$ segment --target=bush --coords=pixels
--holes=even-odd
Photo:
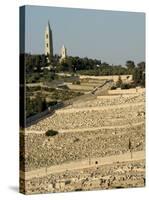
[[[76,84],[79,85],[82,83],[80,81],[76,81]]]
[[[122,80],[120,75],[117,82],[116,81],[116,86],[117,88],[121,87],[122,84]]]
[[[73,81],[72,84],[76,85],[80,85],[82,83],[79,81]]]
[[[78,188],[76,189],[74,190],[76,191],[82,191],[82,188]]]
[[[44,89],[43,87],[44,91],[51,92],[55,92],[56,90],[57,89],[53,88],[44,87]]]
[[[50,101],[52,102],[48,102],[48,106],[53,106],[57,104],[59,102],[55,101]]]
[[[58,131],[50,130],[49,130],[45,133],[47,137],[48,136],[54,136],[58,134]]]
[[[36,98],[32,99],[29,98],[31,97],[26,96],[26,118],[27,118],[34,115],[42,112],[48,108],[48,106],[46,100],[40,96],[37,95]]]
[[[125,83],[126,84],[121,84],[121,89],[129,89],[131,86],[130,85]]]
[[[116,88],[116,86],[112,86],[111,89],[111,90],[115,90]]]
[[[58,86],[58,88],[65,90],[69,90],[69,87],[66,85],[61,85],[63,86]]]
[[[71,183],[71,180],[66,180],[65,183],[65,185],[67,185]]]
[[[26,86],[26,92],[33,92],[40,91],[41,90],[41,86],[37,86],[31,87]]]

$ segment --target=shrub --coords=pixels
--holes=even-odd
[[[66,85],[61,85],[63,86],[58,86],[58,88],[66,90],[69,90],[69,87]]]
[[[74,141],[74,142],[78,142],[79,140],[79,138],[75,138]]]
[[[125,83],[126,84],[121,84],[121,89],[129,89],[130,87],[130,85]]]
[[[82,83],[80,81],[76,81],[76,84],[79,85]]]
[[[49,130],[45,133],[47,137],[48,136],[54,136],[58,134],[58,131],[50,130]]]
[[[119,86],[120,88],[122,84],[122,80],[120,75],[117,82],[116,81],[116,85],[117,89]]]
[[[82,191],[82,188],[78,188],[76,189],[74,190],[76,191]]]
[[[59,102],[55,101],[50,101],[52,102],[48,102],[48,106],[53,106],[57,104]]]
[[[67,185],[71,183],[71,180],[66,180],[65,183]]]
[[[112,86],[111,89],[111,90],[115,90],[116,88],[116,86]]]
[[[76,85],[80,85],[82,83],[79,81],[73,81],[72,84]]]

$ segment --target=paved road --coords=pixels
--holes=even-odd
[[[33,178],[42,177],[47,176],[47,175],[61,172],[65,172],[66,170],[70,170],[70,171],[74,170],[83,169],[91,167],[104,165],[109,164],[116,162],[136,161],[145,159],[145,152],[143,151],[139,151],[137,152],[133,152],[132,157],[131,159],[131,153],[129,152],[123,154],[110,156],[98,158],[94,158],[77,161],[73,161],[68,163],[60,164],[62,165],[57,165],[45,168],[45,167],[38,169],[26,172],[20,172],[20,176],[22,179],[29,180]],[[95,162],[98,162],[96,165]]]

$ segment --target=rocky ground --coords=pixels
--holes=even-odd
[[[145,167],[144,160],[139,160],[141,161],[127,162],[115,163],[111,165],[104,165],[100,167],[94,167],[81,170],[65,171],[65,173],[59,173],[40,178],[34,178],[30,180],[25,181],[25,190],[24,188],[20,188],[21,191],[27,194],[41,193],[52,192],[57,192],[78,191],[106,189],[118,188],[139,187],[143,187],[145,184]],[[24,184],[24,180],[20,180],[22,181],[21,185],[23,186]]]
[[[131,127],[127,128],[123,128],[105,129],[93,131],[62,133],[59,134],[54,137],[48,137],[43,134],[29,134],[25,136],[26,151],[25,154],[25,165],[27,171],[47,166],[60,164],[67,161],[77,160],[84,159],[89,157],[101,157],[118,154],[127,152],[129,149],[129,140],[131,137],[132,146],[134,151],[139,151],[144,149],[144,124],[141,124],[132,128]]]
[[[20,134],[20,138],[22,147],[20,147],[21,153],[21,170],[25,165],[25,171],[28,171],[50,166],[59,165],[66,162],[75,161],[96,157],[104,157],[112,155],[120,155],[130,151],[130,147],[133,152],[145,150],[145,94],[140,94],[138,95],[126,95],[107,98],[97,97],[93,99],[77,103],[74,102],[71,106],[58,110],[52,115],[27,128],[25,134]],[[81,170],[67,171],[66,172],[49,175],[41,178],[34,178],[30,180],[22,180],[22,186],[25,182],[25,192],[28,193],[56,192],[65,191],[103,189],[126,187],[137,187],[144,186],[145,180],[145,167],[144,160],[136,161],[131,162],[115,163],[111,165],[90,168]],[[50,129],[59,130],[58,134],[52,137],[45,136],[45,132]],[[23,142],[25,146],[25,150],[23,147]]]

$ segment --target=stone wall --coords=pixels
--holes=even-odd
[[[37,122],[39,119],[43,119],[45,117],[50,113],[50,109],[46,109],[46,110],[42,112],[27,118],[26,121],[26,126],[28,126],[32,124],[33,122]]]
[[[69,102],[62,103],[60,102],[55,105],[48,107],[48,109],[44,110],[44,111],[32,116],[27,118],[26,121],[26,127],[30,126],[35,123],[38,123],[38,121],[42,120],[52,114],[53,114],[53,112],[57,109],[59,109],[67,105],[68,103]]]
[[[124,89],[119,88],[115,90],[108,90],[108,94],[110,95],[121,94],[134,94],[145,93],[145,88],[138,88],[140,87],[136,88]]]
[[[130,103],[135,103],[144,102],[145,94],[143,93],[140,94],[136,93],[134,94],[122,94],[110,95],[102,96],[98,96],[95,98],[91,100],[85,100],[82,102],[75,102],[71,105],[67,107],[66,108],[66,109],[75,108],[82,108],[95,107],[99,107],[103,109],[104,105],[106,109],[107,106],[111,106],[115,105],[119,106],[123,104]]]
[[[91,79],[106,80],[114,80],[112,81],[117,82],[119,78],[119,75],[107,76],[94,76],[80,75],[80,79]],[[133,76],[131,75],[120,75],[122,81],[125,82],[131,82],[133,78]]]

